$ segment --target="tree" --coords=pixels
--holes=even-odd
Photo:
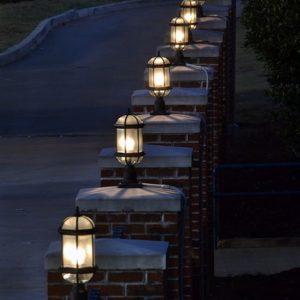
[[[299,0],[246,0],[242,21],[246,28],[246,47],[250,47],[254,49],[258,59],[263,62],[270,87],[268,93],[279,106],[275,119],[280,125],[280,131],[290,147],[297,156],[300,156],[300,56],[300,4]]]

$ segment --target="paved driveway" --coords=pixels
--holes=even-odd
[[[90,187],[98,185],[97,155],[101,147],[113,144],[113,123],[118,116],[125,113],[130,105],[130,95],[134,89],[143,87],[143,72],[146,61],[155,54],[155,47],[162,43],[168,28],[168,22],[175,14],[177,2],[171,5],[163,1],[156,1],[159,6],[149,5],[84,20],[58,28],[30,55],[20,61],[0,69],[0,170],[0,299],[11,300],[37,300],[46,299],[46,278],[43,266],[43,256],[50,241],[59,238],[57,229],[64,217],[72,213],[74,209],[74,199],[80,187]],[[74,137],[60,137],[72,133]]]
[[[144,86],[143,79],[143,70],[148,59],[155,55],[156,46],[163,43],[170,19],[176,15],[176,0],[171,4],[160,5],[165,1],[154,1],[151,5],[141,4],[138,8],[128,9],[68,24],[51,32],[44,42],[30,55],[23,60],[8,66],[0,68],[0,107],[0,136],[13,135],[20,135],[84,133],[105,133],[113,131],[113,124],[117,116],[127,112],[130,102],[130,97],[133,90]]]

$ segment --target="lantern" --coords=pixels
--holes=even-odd
[[[76,214],[65,219],[59,230],[61,235],[62,257],[62,265],[61,270],[63,278],[70,283],[76,284],[71,293],[71,299],[87,299],[87,293],[83,285],[91,279],[96,270],[95,259],[95,226],[92,220],[86,216],[80,215],[78,207],[77,206]]]
[[[171,89],[170,76],[170,66],[171,66],[170,62],[167,58],[160,56],[160,53],[158,52],[157,56],[150,59],[147,64],[148,76],[147,88],[149,89],[151,95],[156,97],[154,107],[154,111],[150,114],[157,115],[163,115],[167,114],[165,107],[165,103],[163,97],[168,95]]]
[[[143,148],[143,142],[142,129],[144,125],[142,121],[136,116],[132,115],[129,110],[127,115],[122,116],[118,118],[115,124],[116,132],[116,158],[121,164],[125,165],[125,169],[123,181],[119,185],[119,187],[140,187],[143,185],[137,181],[136,172],[134,166],[142,161],[144,155]]]
[[[198,5],[196,1],[194,0],[183,0],[181,3],[180,7],[181,7],[180,11],[180,15],[185,21],[185,22],[189,24],[190,29],[195,29],[197,25],[197,19]]]
[[[172,19],[170,23],[170,44],[176,51],[174,63],[174,65],[185,65],[183,53],[182,51],[184,48],[189,42],[189,24],[185,22],[185,21],[182,17],[178,16],[178,17]]]

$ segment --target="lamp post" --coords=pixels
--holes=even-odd
[[[142,187],[142,183],[138,182],[135,168],[134,166],[142,161],[144,155],[143,146],[143,140],[142,129],[144,125],[142,121],[138,117],[133,115],[128,110],[128,114],[118,118],[115,124],[116,132],[116,158],[121,164],[125,165],[124,176],[122,180],[119,185],[120,188],[137,188]]]
[[[170,23],[170,44],[176,51],[174,62],[174,65],[179,66],[185,65],[184,57],[183,52],[184,47],[189,43],[189,26],[182,17],[178,16],[178,17],[173,18]]]
[[[160,52],[158,52],[156,57],[151,58],[148,62],[147,65],[148,76],[147,87],[150,92],[152,96],[156,97],[154,105],[154,111],[150,114],[155,115],[167,115],[168,113],[165,107],[164,96],[167,96],[170,92],[171,88],[170,77],[170,66],[171,66],[170,62],[167,58],[160,56]]]
[[[70,300],[87,300],[87,292],[84,284],[92,278],[96,270],[95,257],[95,226],[92,220],[86,216],[80,215],[78,206],[76,209],[76,214],[65,219],[59,229],[61,236],[62,258],[62,265],[61,270],[63,278],[74,285],[70,295]]]

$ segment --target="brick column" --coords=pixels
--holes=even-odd
[[[120,239],[96,239],[96,263],[99,269],[87,286],[89,293],[93,289],[100,289],[101,297],[102,300],[120,299],[120,300],[141,299],[167,299],[165,281],[166,281],[167,255],[168,243],[159,241],[128,240]],[[59,271],[61,264],[61,259],[60,242],[52,242],[47,251],[45,257],[45,268],[47,272],[47,280],[48,300],[65,300],[73,286],[65,281]]]
[[[218,32],[223,35],[223,39],[220,45],[220,58],[218,62],[218,84],[217,82],[218,92],[219,110],[218,114],[219,122],[218,135],[217,140],[220,141],[219,145],[224,145],[225,136],[226,130],[226,126],[228,122],[227,112],[231,98],[230,100],[229,89],[230,77],[228,76],[230,68],[229,62],[228,33],[228,18],[225,16],[229,14],[227,6],[227,10],[223,11],[221,17],[216,16],[202,17],[198,19],[199,21],[197,28],[194,32],[195,37],[200,34],[196,31],[210,30],[212,32]],[[225,146],[224,148],[220,148],[219,155],[218,155],[221,160],[224,156]],[[215,33],[212,37],[215,38]],[[208,36],[207,32],[205,36]]]
[[[212,11],[208,8],[213,6],[222,8],[215,11],[221,16],[225,14],[221,12],[226,10],[228,19],[227,26],[228,27],[224,28],[225,32],[224,42],[227,53],[228,72],[226,77],[228,78],[227,86],[228,92],[228,99],[226,115],[226,119],[228,123],[232,123],[234,119],[235,93],[235,42],[236,13],[236,0],[210,0],[205,3],[204,7],[208,6],[207,7],[206,12]],[[208,28],[213,29],[209,24],[204,24],[203,28]],[[219,26],[218,28],[214,27],[215,30],[223,30]]]
[[[143,182],[159,184],[164,184],[176,186],[183,190],[188,197],[191,193],[193,180],[192,177],[192,162],[193,152],[192,148],[182,147],[170,147],[163,136],[161,145],[146,145],[144,150],[146,154],[141,164],[136,166],[139,179]],[[99,159],[99,164],[101,171],[101,185],[104,186],[116,185],[121,181],[124,169],[116,160],[114,156],[115,148],[105,148],[100,152]],[[182,116],[178,115],[176,120],[181,122],[182,129],[190,127],[189,131],[194,132],[190,136],[190,140],[186,142],[186,146],[190,146],[192,141],[191,139],[194,133],[199,135],[200,125],[200,119],[192,116]],[[191,291],[190,256],[188,253],[184,262],[185,268],[185,299],[190,299]],[[140,116],[145,122],[144,132],[148,130],[153,131],[153,123],[167,133],[173,135],[175,128],[165,123],[164,125],[159,122],[152,122],[152,127],[145,119],[148,115]],[[189,224],[187,221],[185,233],[186,241],[185,243],[186,251],[190,251],[190,229]],[[158,119],[161,117],[157,116],[153,120]],[[147,136],[144,135],[144,139],[147,140]],[[178,128],[181,125],[176,124]]]
[[[186,222],[185,231],[185,241],[186,253],[189,253],[189,260],[184,263],[185,271],[185,292],[184,299],[190,299],[192,294],[191,279],[191,267],[189,263],[191,257],[193,266],[195,260],[199,259],[199,247],[194,246],[194,240],[199,245],[200,211],[200,203],[199,199],[200,195],[200,149],[201,145],[200,124],[200,118],[195,116],[184,114],[175,114],[173,113],[169,115],[150,115],[148,114],[138,115],[143,121],[145,126],[143,132],[144,140],[148,143],[159,145],[179,146],[190,147],[193,149],[193,157],[191,175],[191,187],[188,200],[188,205],[189,207],[187,213],[189,222]],[[171,182],[173,185],[177,185],[177,181]],[[148,91],[144,91],[148,95]]]
[[[84,214],[92,218],[96,225],[96,233],[97,237],[105,238],[113,236],[113,231],[117,228],[124,231],[124,237],[128,239],[156,240],[169,242],[169,254],[167,260],[166,287],[167,299],[178,299],[183,287],[180,287],[180,280],[183,276],[184,240],[184,223],[185,199],[183,194],[178,188],[162,185],[144,184],[143,188],[135,188],[127,189],[114,186],[97,188],[81,189],[76,198],[76,204]]]
[[[234,46],[232,41],[233,23],[233,8],[231,0],[208,0],[206,5],[221,5],[229,8],[228,13],[228,18],[203,17],[199,19],[199,23],[198,28],[201,30],[211,30],[218,31],[223,33],[223,40],[221,48],[223,59],[220,66],[221,71],[224,75],[222,89],[223,96],[221,102],[221,117],[222,123],[221,130],[218,135],[213,134],[213,144],[218,143],[225,146],[226,138],[226,125],[233,121],[234,95],[232,87],[234,84],[234,67],[232,63],[233,52]],[[204,224],[204,238],[208,243],[204,250],[203,257],[207,258],[207,267],[209,276],[204,276],[209,281],[213,274],[213,242],[211,238],[212,234],[212,224],[213,220],[211,212],[212,212],[212,202],[208,202],[207,211],[207,218],[203,220]],[[219,155],[213,150],[212,168],[221,159],[220,154],[225,153],[224,146]],[[205,289],[210,289],[209,284],[207,284]],[[211,194],[209,194],[207,198],[211,199]],[[213,173],[209,173],[208,176],[211,177]],[[207,181],[211,184],[211,178]],[[213,159],[218,155],[217,159]],[[218,144],[217,148],[219,148]]]
[[[202,143],[205,137],[201,134],[196,134],[196,126],[193,130],[183,121],[180,128],[179,120],[181,116],[188,120],[193,120],[191,116],[179,114],[171,114],[168,116],[151,116],[147,115],[141,116],[145,124],[144,133],[144,138],[150,143],[175,145],[178,146],[188,146],[193,147],[192,191],[190,201],[190,215],[192,250],[192,267],[194,275],[199,273],[200,263],[201,243],[203,243],[200,230],[201,224],[201,219],[204,215],[207,204],[208,185],[207,178],[208,170],[207,157],[200,154],[207,154],[206,145]],[[190,113],[206,115],[208,99],[208,91],[198,88],[174,88],[171,92],[165,99],[166,104],[170,111],[179,110],[184,110]],[[147,90],[139,90],[133,92],[132,99],[132,103],[134,110],[150,110],[153,103],[153,99]],[[193,299],[199,299],[198,296],[201,282],[197,276],[197,282],[194,282],[193,289]],[[167,127],[171,127],[170,122],[173,123],[173,129]]]

